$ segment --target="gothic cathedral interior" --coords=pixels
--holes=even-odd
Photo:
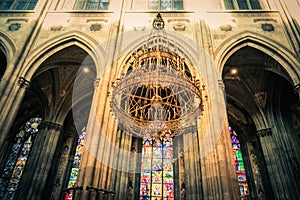
[[[98,199],[135,200],[269,200],[300,199],[300,5],[299,0],[98,0],[0,0],[0,200],[30,200],[34,199],[53,200],[94,200]]]

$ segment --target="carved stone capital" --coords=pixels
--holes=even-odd
[[[220,89],[224,90],[225,89],[225,85],[223,81],[224,80],[218,80],[218,85]]]
[[[60,124],[55,123],[53,122],[47,121],[43,121],[40,126],[44,129],[59,131],[61,130],[63,126]]]
[[[94,82],[94,89],[96,89],[99,85],[101,79],[100,78],[96,78]]]
[[[270,128],[265,128],[267,129],[262,129],[257,131],[257,134],[259,137],[272,136],[272,129]]]
[[[27,80],[23,77],[19,77],[18,84],[21,88],[25,89],[29,88],[31,84],[30,85],[30,81]]]

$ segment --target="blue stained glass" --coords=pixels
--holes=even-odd
[[[38,127],[42,118],[36,117],[31,119],[25,123],[25,126],[21,128],[18,134],[16,135],[14,143],[11,149],[10,154],[7,160],[1,177],[0,178],[0,199],[4,198],[5,199],[13,199],[16,191],[19,185],[27,161],[36,135],[38,132]]]

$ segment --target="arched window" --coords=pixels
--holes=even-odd
[[[133,9],[136,10],[183,10],[183,0],[134,0],[133,5]]]
[[[41,118],[35,117],[26,122],[24,126],[20,130],[16,136],[12,147],[10,151],[8,159],[6,162],[4,169],[0,178],[0,199],[13,199],[16,191],[18,187],[31,150],[35,138],[38,132],[38,126],[41,122]]]
[[[236,132],[230,127],[229,126],[229,131],[232,143],[233,155],[234,155],[236,170],[241,197],[243,199],[247,199],[247,196],[249,196],[248,185],[246,177],[245,167],[244,165],[243,158],[241,150],[240,141],[238,140]]]
[[[151,137],[150,135],[146,135],[143,139],[142,146],[143,144],[142,153],[141,175],[140,184],[140,200],[161,199],[167,199],[174,200],[174,182],[173,175],[174,177],[173,160],[173,147],[171,135],[167,133],[168,134],[164,134],[164,137]]]
[[[85,142],[86,136],[86,127],[83,127],[77,141],[77,143],[74,158],[72,165],[70,174],[67,187],[70,188],[75,187],[76,185],[78,173],[79,168],[81,160],[81,157],[83,153],[83,147]],[[72,200],[74,197],[74,190],[70,190],[66,193],[65,198],[65,200]]]
[[[33,10],[35,8],[37,1],[38,0],[3,0],[1,1],[0,2],[0,10]]]
[[[259,0],[224,0],[224,3],[225,9],[230,10],[261,10],[262,8],[261,4],[260,4]]]
[[[108,10],[109,2],[109,0],[76,0],[74,8],[74,10]]]

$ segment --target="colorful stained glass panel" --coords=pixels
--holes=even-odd
[[[67,187],[70,188],[76,186],[76,183],[78,175],[79,168],[81,160],[81,157],[84,151],[84,146],[86,138],[86,127],[83,127],[82,131],[81,129],[81,133],[78,138],[77,143],[76,149],[74,157],[74,161],[73,161],[71,170]],[[71,190],[65,194],[65,200],[71,200],[74,198],[73,194],[73,190]]]
[[[242,152],[240,149],[240,141],[238,140],[236,132],[230,127],[229,126],[229,131],[232,143],[233,154],[235,161],[236,170],[238,182],[240,189],[241,198],[244,199],[246,199],[249,194],[248,191],[248,187],[245,170],[243,159]]]
[[[174,199],[173,163],[172,162],[173,158],[173,154],[172,139],[169,133],[165,133],[163,138],[151,138],[148,134],[143,138],[142,163],[141,168],[140,191],[140,199],[143,200],[147,199],[151,200]]]
[[[27,161],[35,138],[38,131],[38,127],[41,121],[41,118],[35,117],[26,122],[24,126],[20,130],[18,134],[16,135],[15,140],[6,163],[2,174],[0,178],[0,199],[13,199],[16,191],[18,187]]]

